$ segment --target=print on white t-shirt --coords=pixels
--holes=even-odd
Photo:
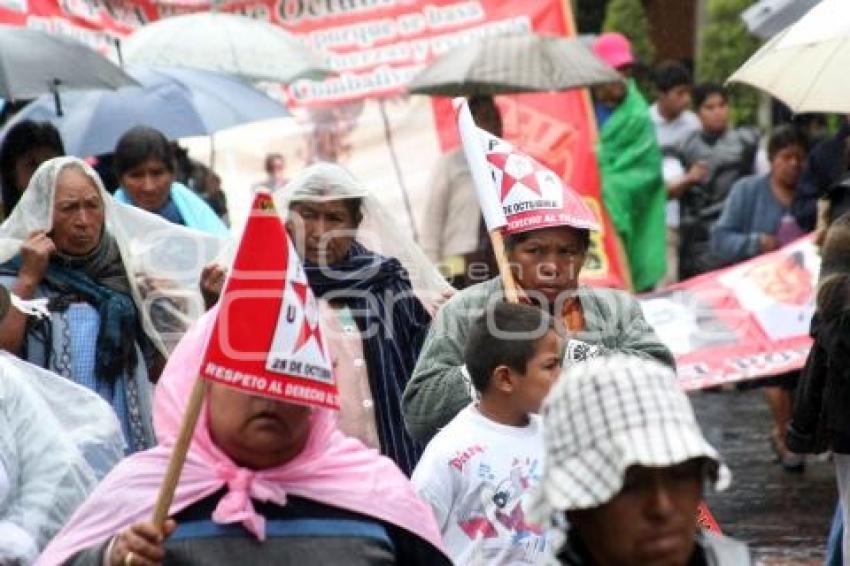
[[[547,549],[547,535],[541,527],[526,520],[529,493],[542,479],[544,454],[541,419],[532,414],[526,427],[513,427],[493,422],[483,416],[474,405],[469,405],[431,440],[412,476],[412,480],[419,494],[433,509],[445,544],[455,564],[472,565],[521,564],[537,564]]]

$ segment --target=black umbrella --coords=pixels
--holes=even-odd
[[[123,86],[139,84],[119,67],[89,47],[74,40],[23,27],[0,25],[0,96],[12,101],[35,98],[45,93],[53,93],[57,108],[57,113],[61,115],[59,89],[116,89]]]

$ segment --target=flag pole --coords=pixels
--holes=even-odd
[[[509,303],[518,303],[520,294],[518,286],[513,276],[506,253],[503,236],[500,228],[489,232],[489,233],[500,275],[502,280],[506,298]]]
[[[483,148],[480,145],[478,130],[470,113],[466,99],[457,96],[453,101],[462,147],[468,163],[478,199],[488,232],[507,301],[511,303],[518,303],[520,295],[520,290],[513,276],[506,253],[502,229],[507,223],[501,204],[495,197],[493,190],[493,179],[490,173]]]
[[[207,380],[198,376],[193,387],[181,425],[157,499],[154,509],[153,518],[153,523],[161,532],[167,517],[180,477],[199,416],[207,390]]]

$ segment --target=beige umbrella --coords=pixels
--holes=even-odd
[[[251,81],[265,81],[289,83],[301,78],[320,80],[332,73],[323,58],[306,47],[296,38],[278,26],[262,21],[238,15],[215,12],[205,12],[166,18],[144,26],[135,31],[121,46],[126,63],[153,67],[166,66],[185,66],[232,74]]]
[[[546,36],[528,33],[490,36],[453,49],[438,58],[415,77],[408,86],[409,92],[416,94],[459,96],[492,95],[531,92],[561,91],[621,80],[619,74],[598,58],[577,39]]]
[[[845,73],[850,66],[850,3],[846,0],[823,0],[797,22],[778,34],[760,49],[729,78],[729,82],[744,83],[760,89],[784,102],[795,112],[825,112],[850,113],[850,84]]]

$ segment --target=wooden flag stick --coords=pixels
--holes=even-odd
[[[200,413],[207,390],[207,380],[198,376],[193,387],[183,418],[180,431],[172,452],[159,494],[154,508],[153,523],[161,531],[166,520],[180,477],[186,457]]]
[[[506,253],[503,237],[500,230],[496,229],[489,233],[494,252],[506,295],[507,301],[511,303],[519,303],[520,291],[514,279]]]

